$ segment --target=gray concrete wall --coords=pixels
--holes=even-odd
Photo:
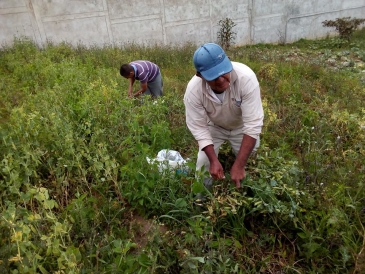
[[[365,0],[134,0],[130,1],[122,0],[0,0],[0,44],[12,44],[14,36],[19,37],[27,36],[34,40],[39,46],[43,46],[49,41],[56,43],[65,41],[75,45],[79,43],[89,46],[120,45],[125,43],[178,45],[190,42],[197,44],[216,41],[219,28],[218,21],[227,17],[231,19],[237,24],[234,30],[237,34],[235,42],[239,45],[247,44],[293,42],[302,38],[314,39],[335,33],[334,29],[322,27],[322,21],[348,16],[360,18],[365,18]]]

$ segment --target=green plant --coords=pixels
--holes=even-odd
[[[218,25],[220,28],[217,33],[218,42],[222,47],[223,49],[228,50],[234,42],[236,38],[237,33],[233,31],[233,28],[237,25],[233,20],[229,18],[227,18],[219,20]]]
[[[336,20],[326,20],[321,23],[325,27],[335,27],[336,30],[339,34],[340,38],[349,42],[351,37],[353,33],[358,27],[359,26],[365,22],[365,19],[361,19],[348,17],[345,17],[341,18],[336,18]]]
[[[361,273],[365,271],[364,189],[365,151],[364,128],[365,122],[363,74],[335,64],[346,59],[361,68],[365,42],[364,29],[354,32],[350,44],[337,37],[320,40],[302,40],[293,44],[277,45],[252,45],[230,49],[230,58],[247,64],[256,72],[260,85],[265,115],[261,144],[256,156],[250,159],[241,189],[234,189],[229,180],[229,170],[235,158],[228,144],[222,144],[219,158],[226,171],[226,179],[216,182],[205,203],[197,203],[194,198],[197,192],[206,191],[199,176],[195,177],[195,162],[198,146],[185,124],[184,95],[187,82],[195,72],[190,60],[195,46],[168,47],[127,45],[120,47],[90,48],[80,45],[75,49],[64,43],[39,49],[29,41],[17,40],[12,47],[3,47],[0,52],[0,102],[0,273],[304,273]],[[137,59],[151,59],[162,66],[166,94],[161,100],[140,102],[126,97],[127,84],[118,74],[119,62]],[[155,157],[158,151],[165,148],[177,150],[186,158],[190,158],[190,173],[160,172],[157,166],[148,164],[146,157]]]

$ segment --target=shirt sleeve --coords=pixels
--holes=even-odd
[[[207,115],[205,110],[198,97],[200,95],[196,95],[200,92],[193,92],[191,85],[188,85],[187,90],[184,97],[185,110],[186,114],[186,120],[187,126],[198,143],[199,145],[199,150],[200,150],[209,145],[213,144],[213,140],[210,133],[208,126],[207,119]]]
[[[241,111],[242,109],[242,119],[244,124],[243,127],[243,133],[253,138],[258,139],[262,129],[264,116],[264,112],[263,110],[260,92],[260,88],[258,84],[250,83],[254,86],[249,93],[245,94],[242,98]]]
[[[149,72],[145,70],[140,74],[139,74],[138,78],[139,78],[141,83],[146,83],[148,81],[149,73]]]
[[[138,75],[138,79],[141,83],[145,83],[148,82],[150,71],[149,67],[148,66],[148,62],[146,61],[141,60],[136,62],[135,65],[137,68]]]

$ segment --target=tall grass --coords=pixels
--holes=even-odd
[[[74,49],[67,44],[53,45],[40,49],[28,40],[15,40],[13,46],[0,49],[0,56],[0,197],[0,272],[5,273],[324,273],[362,273],[365,269],[364,189],[365,175],[364,139],[365,111],[363,105],[365,94],[363,72],[354,62],[362,61],[365,49],[364,36],[356,34],[351,44],[338,46],[333,40],[301,41],[291,45],[261,45],[233,48],[228,51],[231,60],[245,63],[254,69],[260,82],[265,112],[265,120],[261,146],[256,157],[247,164],[248,175],[241,190],[234,189],[228,180],[217,183],[205,204],[195,203],[195,193],[204,191],[201,181],[192,173],[159,172],[158,167],[147,163],[146,157],[154,158],[159,150],[167,148],[180,151],[193,170],[198,146],[185,125],[183,97],[187,83],[194,73],[192,58],[195,47],[188,44],[178,48],[156,46],[144,47],[132,44],[121,47],[87,48],[81,45]],[[120,64],[138,59],[151,60],[160,66],[164,81],[165,96],[154,101],[127,98],[127,81],[118,75]],[[228,171],[234,157],[226,143],[222,148],[220,159]],[[345,57],[350,59],[352,66],[342,66]],[[336,59],[338,66],[327,63],[329,58]]]

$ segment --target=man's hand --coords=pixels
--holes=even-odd
[[[220,162],[217,160],[212,163],[211,161],[210,165],[210,169],[209,171],[213,179],[218,180],[223,179],[224,177],[224,171],[222,166]]]
[[[127,93],[129,98],[133,97],[133,88],[131,87],[129,87]]]
[[[246,176],[245,169],[246,164],[249,157],[254,148],[256,143],[256,139],[247,135],[244,135],[242,141],[240,149],[238,153],[235,161],[231,169],[231,179],[237,188],[241,188],[241,182],[245,177]]]
[[[136,93],[132,94],[133,97],[138,97],[147,91],[148,87],[147,83],[141,83],[140,88]]]
[[[137,98],[138,97],[143,93],[140,89],[139,91],[138,91],[134,94],[131,96]]]
[[[231,179],[234,184],[235,184],[236,188],[240,188],[241,186],[241,180],[243,180],[244,179],[246,175],[245,172],[245,168],[241,166],[235,162],[232,167],[230,172],[231,174]]]
[[[129,82],[128,93],[128,97],[132,98],[133,96],[133,86],[135,79],[133,78],[129,78]]]
[[[203,150],[206,154],[208,158],[210,163],[210,167],[209,171],[213,179],[223,179],[224,177],[224,172],[223,168],[216,155],[214,150],[214,146],[213,145],[209,145],[205,147],[204,146]]]

